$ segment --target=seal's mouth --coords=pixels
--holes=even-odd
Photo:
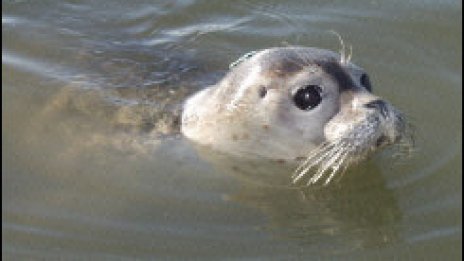
[[[368,110],[364,113],[361,120],[359,118],[354,122],[342,121],[336,118],[329,122],[329,126],[334,134],[317,148],[311,152],[295,171],[292,177],[294,184],[306,178],[307,178],[307,185],[314,184],[325,178],[324,185],[329,184],[334,177],[339,173],[343,173],[348,167],[366,158],[374,152],[386,147],[393,145],[398,145],[399,152],[410,152],[413,145],[411,130],[402,113],[387,103],[383,103],[381,107],[374,110],[369,110],[370,106],[378,106],[376,105],[367,105]]]

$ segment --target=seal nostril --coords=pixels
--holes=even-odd
[[[380,100],[375,100],[365,104],[364,106],[368,108],[375,109],[379,111],[383,117],[387,117],[388,113],[388,109],[387,104],[385,101],[378,99]]]
[[[366,88],[369,92],[372,92],[372,88],[369,78],[367,74],[362,74],[361,79],[360,77],[360,82],[362,86]]]
[[[387,137],[384,135],[383,135],[379,137],[376,142],[376,146],[379,147],[387,143]]]

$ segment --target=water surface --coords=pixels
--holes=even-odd
[[[220,258],[278,260],[337,259],[347,260],[460,260],[462,256],[462,113],[462,33],[462,7],[460,1],[291,1],[122,1],[2,1],[2,256],[9,260],[50,260],[215,259]],[[384,97],[406,113],[416,128],[416,152],[409,158],[396,161],[388,150],[351,169],[341,180],[326,188],[301,190],[261,185],[251,177],[242,178],[211,164],[172,130],[172,118],[187,95],[216,81],[226,72],[229,63],[246,52],[262,48],[292,44],[339,50],[339,41],[329,30],[338,31],[353,48],[353,61],[369,71],[375,93]],[[163,126],[153,126],[161,118]]]

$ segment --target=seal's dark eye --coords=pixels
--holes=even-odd
[[[360,82],[362,86],[366,88],[369,92],[372,92],[372,89],[370,81],[368,76],[366,75],[368,74],[362,74],[361,79],[360,77]]]
[[[308,85],[306,86],[301,88],[297,90],[295,94],[293,96],[293,101],[298,108],[302,110],[310,110],[312,109],[321,103],[322,99],[321,94],[321,89],[319,86],[315,85]]]

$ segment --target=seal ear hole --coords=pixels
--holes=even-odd
[[[292,98],[295,105],[297,107],[302,110],[310,110],[314,108],[319,105],[322,101],[321,92],[321,87],[316,85],[308,85],[299,89],[294,93]]]
[[[360,80],[361,85],[366,88],[369,92],[372,92],[372,88],[371,85],[370,80],[367,74],[362,74]]]
[[[267,88],[264,86],[260,86],[258,92],[260,98],[264,98],[266,96],[267,92]]]

